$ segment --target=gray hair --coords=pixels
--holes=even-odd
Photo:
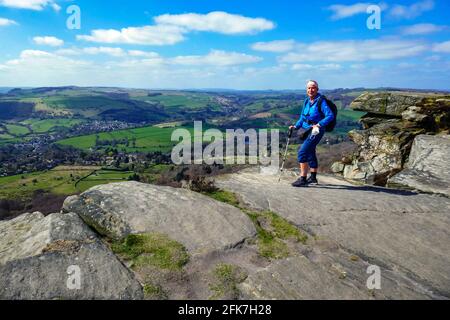
[[[307,88],[309,83],[314,83],[317,87],[318,89],[319,87],[319,85],[317,81],[313,80],[308,80],[306,84]]]

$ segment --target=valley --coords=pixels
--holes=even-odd
[[[0,92],[0,215],[8,216],[28,211],[39,210],[45,213],[61,204],[62,199],[66,196],[80,193],[95,185],[128,180],[174,185],[184,178],[191,179],[197,174],[185,174],[189,168],[172,166],[170,156],[171,150],[177,143],[171,141],[172,132],[178,128],[186,128],[193,134],[193,121],[202,121],[204,129],[215,128],[220,130],[233,129],[280,129],[282,145],[285,140],[286,128],[297,120],[305,97],[302,91],[187,91],[81,87],[65,87],[11,89]],[[333,159],[340,156],[338,149],[349,149],[347,131],[359,128],[358,120],[364,113],[348,109],[349,105],[362,90],[340,89],[324,92],[340,109],[337,129],[321,145],[319,155],[328,166],[332,159],[327,154],[333,153]],[[295,140],[290,152],[290,165],[295,166],[295,150],[300,142]],[[203,168],[200,173],[208,175],[211,169]],[[49,210],[42,206],[42,199],[50,205]],[[332,153],[329,145],[336,145]]]

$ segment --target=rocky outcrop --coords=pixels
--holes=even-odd
[[[0,299],[65,299],[142,299],[143,295],[142,287],[129,270],[123,266],[107,246],[103,244],[81,219],[74,212],[64,215],[57,213],[45,217],[40,213],[24,214],[14,220],[0,222]]]
[[[63,207],[65,211],[78,213],[83,220],[100,234],[113,239],[120,239],[132,233],[158,232],[165,234],[184,245],[191,254],[199,254],[233,247],[256,234],[256,230],[250,219],[238,209],[232,206],[215,201],[208,197],[185,189],[177,189],[134,182],[126,182],[104,185],[95,187],[76,197],[71,197],[66,200]]]
[[[296,178],[286,179],[278,184],[276,176],[264,175],[254,172],[243,172],[221,178],[217,183],[222,188],[240,195],[243,202],[251,208],[274,211],[310,235],[316,242],[302,254],[309,259],[298,258],[274,264],[251,275],[242,285],[247,296],[258,299],[280,297],[294,299],[313,298],[339,299],[360,297],[368,292],[366,285],[368,265],[378,265],[381,270],[381,290],[376,290],[377,296],[391,299],[412,298],[429,298],[450,297],[450,215],[450,199],[438,196],[391,190],[387,188],[355,186],[332,177],[321,177],[319,187],[293,188],[288,184]],[[320,242],[330,243],[324,247]]]
[[[443,135],[433,136],[421,135],[415,138],[408,161],[404,170],[390,178],[387,186],[395,188],[405,188],[423,191],[423,192],[438,193],[450,196],[450,135]]]
[[[52,214],[46,217],[39,213],[27,214],[13,220],[0,222],[0,299],[189,299],[196,300],[229,298],[236,299],[450,299],[450,215],[450,199],[436,195],[420,194],[377,187],[356,186],[332,176],[319,176],[320,186],[294,189],[290,183],[296,179],[295,173],[286,171],[280,183],[272,171],[253,169],[218,177],[216,183],[221,189],[221,198],[239,206],[228,205],[188,190],[126,182],[95,187],[77,197],[66,199],[65,213]],[[375,288],[371,279],[374,269],[378,269],[379,285]],[[80,275],[78,288],[74,282],[75,272]]]
[[[380,92],[363,94],[351,104],[352,109],[368,113],[360,119],[364,130],[354,130],[349,133],[350,138],[360,146],[353,156],[350,164],[334,165],[333,172],[341,174],[347,179],[364,183],[384,186],[389,178],[403,170],[408,159],[412,144],[416,136],[423,134],[435,135],[439,133],[444,134],[450,131],[450,95],[444,95],[407,92]]]

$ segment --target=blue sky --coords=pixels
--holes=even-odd
[[[191,88],[268,89],[302,89],[307,79],[317,79],[323,88],[392,86],[405,88],[450,89],[450,3],[446,0],[388,0],[380,2],[351,1],[345,0],[308,2],[279,0],[275,1],[237,0],[150,0],[143,1],[46,0],[0,0],[0,86],[55,86],[64,85],[186,89]],[[81,29],[68,29],[66,22],[70,16],[66,11],[71,4],[78,6],[81,13]],[[367,8],[375,4],[381,11],[381,29],[369,29]]]

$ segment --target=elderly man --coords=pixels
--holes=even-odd
[[[316,147],[324,136],[326,126],[334,120],[335,116],[324,98],[319,92],[319,86],[317,81],[311,80],[307,82],[307,97],[300,118],[295,126],[291,126],[290,129],[294,128],[297,129],[304,128],[307,132],[307,138],[304,142],[298,153],[298,159],[300,166],[300,178],[292,184],[295,187],[306,187],[310,184],[318,184],[317,176],[318,168],[318,162],[316,154]],[[311,176],[307,179],[308,171],[311,171]]]

